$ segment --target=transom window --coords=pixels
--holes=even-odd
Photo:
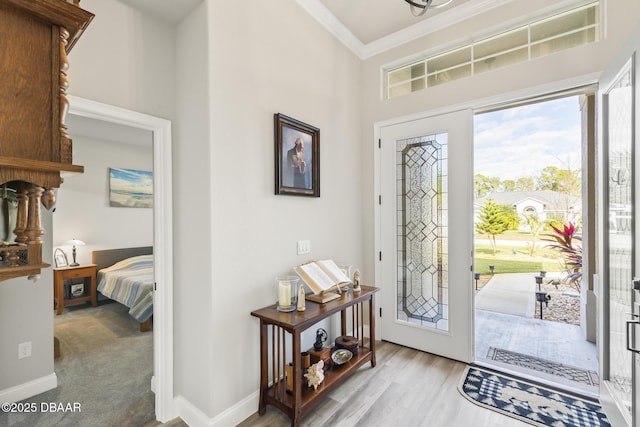
[[[475,41],[470,44],[392,69],[385,70],[387,99],[414,92],[445,83],[452,80],[470,76],[504,66],[529,60],[573,47],[599,41],[599,7],[597,1],[505,32],[494,36]]]

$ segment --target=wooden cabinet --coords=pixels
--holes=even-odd
[[[61,314],[64,309],[65,305],[81,302],[90,302],[94,307],[97,306],[96,271],[96,264],[73,267],[54,268],[54,298],[57,304],[57,315]],[[64,287],[66,280],[79,279],[83,279],[84,290],[82,294],[76,297],[66,296]]]
[[[259,414],[264,415],[267,404],[275,406],[289,416],[292,426],[300,426],[301,418],[332,390],[364,364],[369,363],[375,368],[375,334],[374,295],[379,289],[374,287],[362,286],[361,292],[354,295],[350,289],[339,299],[322,304],[306,301],[306,311],[285,313],[277,311],[274,305],[254,311],[250,314],[260,319],[260,383]],[[301,333],[326,318],[340,312],[342,335],[352,335],[359,341],[359,352],[343,365],[325,370],[324,380],[316,390],[307,386],[302,365]],[[291,370],[293,374],[292,386],[287,387],[284,370]]]
[[[38,276],[41,268],[49,266],[42,263],[41,237],[44,232],[40,224],[40,203],[49,210],[55,203],[54,189],[60,187],[62,181],[61,172],[83,173],[83,166],[72,165],[72,142],[67,133],[64,121],[68,108],[66,93],[68,85],[67,76],[68,64],[67,55],[94,16],[79,7],[79,1],[53,0],[0,0],[0,72],[3,81],[0,87],[0,185],[3,200],[11,189],[17,200],[16,228],[8,243],[0,242],[0,280],[27,275]],[[5,223],[9,222],[5,214],[0,216]]]

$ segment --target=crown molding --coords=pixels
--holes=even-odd
[[[366,46],[346,27],[318,0],[296,0],[298,4],[340,41],[360,58],[364,60],[363,53]]]
[[[361,58],[366,59],[397,47],[401,45],[441,30],[447,27],[458,23],[500,6],[510,3],[515,0],[474,0],[461,4],[461,5],[438,14],[401,30],[364,45]]]
[[[367,44],[363,43],[332,14],[319,0],[297,0],[298,4],[340,41],[362,60],[366,59],[454,24],[473,17],[492,9],[514,1],[515,0],[474,0],[438,14],[430,18],[421,21],[413,25]]]

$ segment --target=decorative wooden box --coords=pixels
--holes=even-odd
[[[359,341],[356,337],[352,336],[343,336],[336,337],[335,342],[335,347],[338,349],[345,349],[350,351],[355,356],[359,354]]]

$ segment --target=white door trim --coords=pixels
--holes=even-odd
[[[155,409],[156,419],[161,422],[167,422],[177,416],[174,401],[173,323],[173,273],[172,210],[172,145],[171,122],[168,120],[74,96],[68,96],[70,104],[69,113],[74,115],[120,125],[151,131],[153,136],[154,204],[153,223],[156,290],[154,296],[153,344],[154,348],[154,375],[151,386],[155,394]]]

